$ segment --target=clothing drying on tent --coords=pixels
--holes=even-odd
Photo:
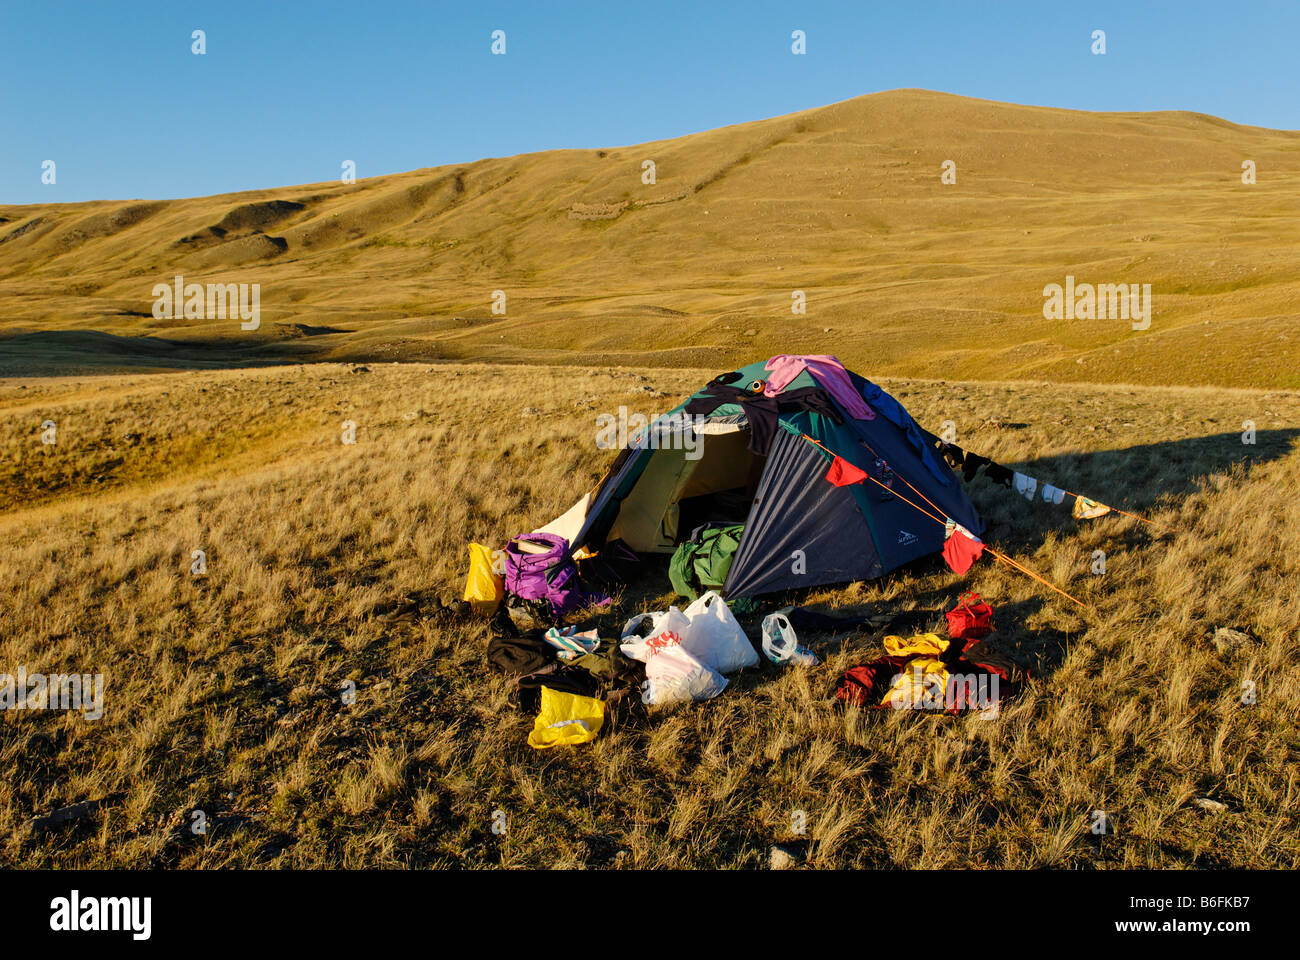
[[[538,530],[565,539],[572,554],[585,557],[618,540],[637,553],[672,554],[701,527],[739,527],[739,542],[719,591],[730,601],[789,589],[877,578],[913,560],[944,550],[946,528],[916,510],[911,501],[915,491],[965,532],[978,537],[983,524],[953,471],[928,447],[925,434],[898,401],[865,379],[844,369],[834,357],[780,357],[721,375],[630,440],[603,481],[565,514]]]

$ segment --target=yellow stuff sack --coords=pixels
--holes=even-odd
[[[563,744],[577,744],[587,742],[595,739],[603,723],[604,704],[601,700],[558,691],[542,686],[540,698],[540,710],[528,739],[529,745],[537,749],[544,749]]]
[[[469,543],[470,563],[462,599],[471,603],[476,612],[489,616],[494,613],[504,597],[504,579],[493,572],[491,549],[479,543]]]
[[[932,657],[937,657],[947,650],[950,642],[932,633],[923,633],[906,640],[896,635],[887,636],[883,638],[883,644],[886,654],[892,656],[906,656],[916,654],[920,654]]]
[[[934,658],[916,657],[903,666],[882,701],[882,705],[891,706],[897,709],[945,710],[949,674],[943,662]]]

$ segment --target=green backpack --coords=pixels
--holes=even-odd
[[[741,539],[744,525],[736,524],[719,527],[707,527],[694,533],[691,539],[680,544],[672,556],[669,569],[671,583],[678,594],[692,601],[708,590],[720,590],[725,581]]]

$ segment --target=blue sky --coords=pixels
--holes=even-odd
[[[1300,2],[1289,0],[1235,3],[896,2],[554,2],[291,2],[287,0],[78,0],[5,0],[0,5],[0,202],[179,197],[336,179],[343,160],[355,160],[359,177],[552,148],[619,146],[783,114],[885,89],[920,87],[991,99],[1093,110],[1191,109],[1261,126],[1300,130]],[[1107,54],[1095,57],[1089,50],[1093,29],[1106,30]],[[506,31],[506,56],[491,55],[491,33]],[[791,54],[791,32],[806,31],[807,54]],[[206,30],[206,55],[190,52],[194,29]],[[41,184],[41,164],[54,159],[58,182]]]

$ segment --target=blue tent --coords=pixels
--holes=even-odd
[[[654,422],[621,452],[603,482],[563,518],[543,529],[563,531],[574,549],[598,550],[605,542],[620,538],[636,551],[670,553],[702,523],[743,522],[743,534],[722,590],[726,598],[749,597],[787,589],[871,579],[944,548],[944,523],[929,514],[940,513],[978,535],[984,530],[982,522],[953,471],[930,445],[930,439],[896,400],[866,379],[849,372],[849,380],[876,416],[857,420],[824,390],[810,407],[791,405],[772,414],[747,401],[718,402],[718,382],[759,395],[769,371],[761,361],[724,375]],[[825,477],[835,455],[875,478],[844,486],[832,485]],[[805,369],[776,398],[795,397],[821,385]],[[753,450],[756,426],[770,441],[764,450]]]

